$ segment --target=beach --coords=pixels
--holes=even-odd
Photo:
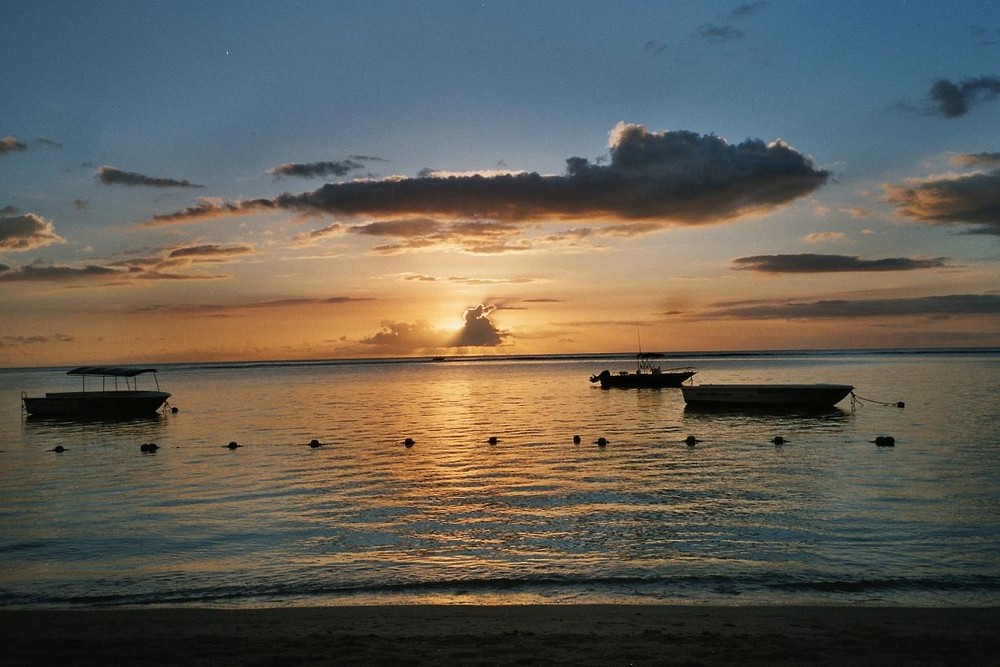
[[[994,665],[1000,648],[1000,607],[979,608],[615,605],[383,605],[367,606],[301,607],[249,609],[193,608],[131,608],[68,610],[0,610],[6,664],[145,665],[308,665],[312,664],[509,665],[543,664],[640,665],[667,664],[690,665]]]

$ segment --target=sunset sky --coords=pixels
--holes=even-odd
[[[1000,3],[914,1],[574,2],[71,2],[4,0],[0,10],[0,367],[221,360],[614,352],[665,351],[1000,345]]]

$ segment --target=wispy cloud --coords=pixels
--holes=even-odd
[[[1000,167],[1000,152],[980,152],[982,153],[964,154],[957,154],[951,157],[950,161],[953,165],[963,167]]]
[[[253,247],[245,244],[226,245],[204,244],[171,246],[152,251],[147,254],[99,264],[93,263],[81,266],[45,264],[38,262],[16,268],[6,266],[0,269],[0,282],[47,282],[67,284],[100,285],[126,285],[141,281],[164,280],[215,280],[228,277],[220,274],[190,273],[187,269],[202,264],[215,264],[255,253]]]
[[[228,317],[244,313],[252,313],[256,311],[285,309],[306,306],[336,306],[350,303],[372,301],[369,297],[334,296],[323,298],[293,298],[254,302],[227,304],[202,303],[198,304],[156,304],[139,307],[126,311],[126,314],[146,314],[153,313],[179,315],[186,314],[195,314],[216,317]]]
[[[826,254],[780,254],[743,257],[732,260],[735,270],[748,270],[767,273],[819,273],[842,272],[904,271],[946,267],[946,258],[887,258],[868,260],[853,256]]]
[[[226,216],[285,210],[325,213],[373,219],[425,220],[421,224],[429,230],[432,222],[454,225],[475,224],[485,220],[505,223],[603,219],[630,223],[655,221],[659,227],[714,224],[747,215],[766,213],[814,191],[826,182],[829,172],[816,169],[809,159],[781,141],[768,144],[757,138],[733,145],[718,137],[685,131],[651,133],[644,126],[619,124],[611,134],[609,165],[576,157],[568,158],[565,176],[545,176],[535,173],[509,175],[400,178],[328,184],[312,192],[236,202],[202,201],[188,209],[154,217],[146,226],[184,223]],[[375,234],[390,229],[385,224],[375,223],[355,233]],[[396,230],[414,225],[403,222]],[[505,234],[507,229],[492,227]]]
[[[1000,45],[1000,27],[991,29],[981,26],[975,26],[970,28],[970,32],[978,44],[982,46],[993,46]]]
[[[327,239],[342,236],[346,230],[346,226],[339,222],[335,222],[323,228],[302,233],[295,235],[292,240],[292,245],[302,247],[315,245]]]
[[[928,94],[930,106],[930,113],[948,118],[954,118],[966,115],[972,106],[983,102],[995,100],[1000,94],[1000,79],[996,76],[982,76],[963,79],[959,83],[954,83],[946,79],[940,79],[933,84]]]
[[[705,24],[700,27],[696,34],[699,38],[718,42],[740,40],[745,37],[745,33],[741,30],[729,25],[725,25]]]
[[[827,231],[825,232],[817,232],[808,234],[803,240],[808,243],[812,244],[831,243],[846,241],[846,235],[842,232]]]
[[[127,271],[96,265],[89,265],[78,267],[52,265],[30,264],[17,268],[3,267],[7,270],[0,269],[0,282],[59,282],[63,283],[83,280],[104,279],[122,277],[127,275]]]
[[[201,188],[205,186],[194,184],[187,180],[181,180],[169,178],[152,177],[137,173],[124,171],[110,166],[100,166],[96,172],[97,179],[104,185],[140,186],[162,188]]]
[[[21,215],[0,215],[0,252],[23,252],[56,243],[65,243],[66,241],[56,233],[52,222],[31,212]]]
[[[46,335],[20,336],[5,336],[0,339],[0,348],[21,348],[36,345],[55,343],[69,343],[75,340],[74,336],[60,333]]]
[[[25,151],[28,145],[12,136],[6,136],[0,139],[0,156],[8,153]]]
[[[462,276],[437,276],[422,274],[404,274],[401,279],[408,282],[436,282],[478,286],[489,285],[512,284],[527,284],[537,282],[537,279],[529,278],[489,278]]]
[[[340,161],[329,161],[309,163],[285,163],[267,170],[268,174],[278,177],[289,177],[312,178],[332,176],[342,177],[353,171],[364,169],[365,165],[359,162],[349,159]]]
[[[759,0],[761,1],[752,2],[743,4],[737,7],[730,12],[730,16],[734,19],[741,19],[748,18],[757,14],[770,4],[765,0]]]
[[[758,301],[743,303],[722,303],[701,316],[712,318],[767,320],[776,319],[805,319],[858,318],[908,316],[921,316],[944,317],[963,315],[1000,315],[1000,294],[956,294],[952,295],[908,298],[857,300],[779,301]]]

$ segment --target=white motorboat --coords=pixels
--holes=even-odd
[[[818,384],[718,384],[682,385],[681,389],[686,404],[695,407],[729,407],[803,409],[831,408],[850,394],[854,387],[849,385],[816,383]]]

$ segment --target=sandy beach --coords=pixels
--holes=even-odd
[[[536,664],[645,665],[660,664],[703,665],[995,665],[1000,648],[1000,608],[730,607],[640,605],[423,606],[425,605],[246,609],[160,608],[92,610],[0,610],[6,664],[238,665],[303,664],[517,665]]]

